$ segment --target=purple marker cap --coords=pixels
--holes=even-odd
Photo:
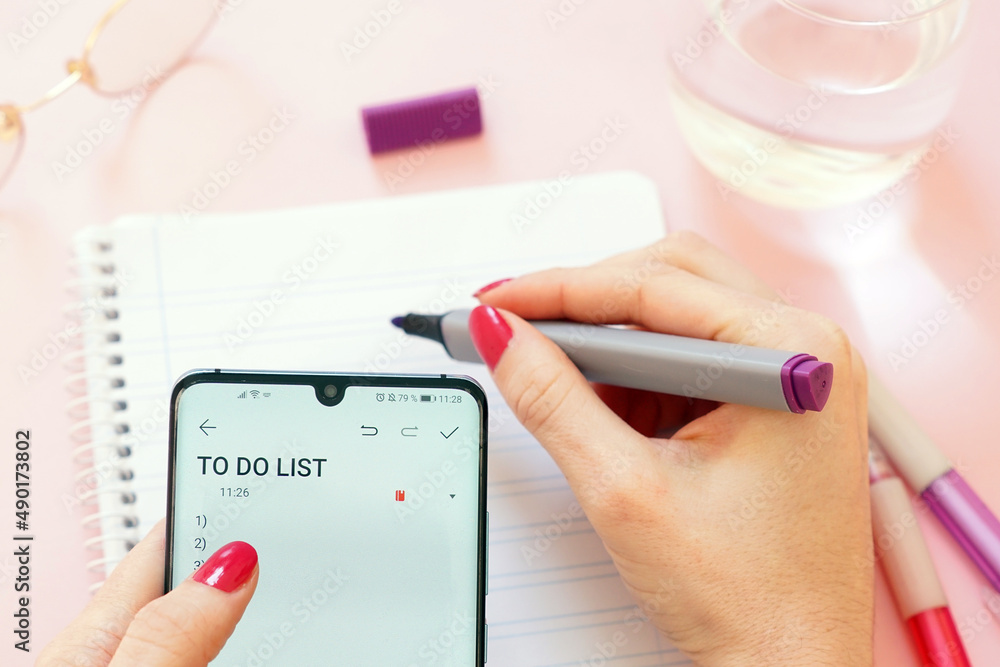
[[[362,117],[370,152],[374,154],[430,143],[437,143],[452,139],[477,135],[483,131],[479,97],[476,87],[464,89],[416,99],[362,108]]]
[[[953,469],[934,480],[920,495],[953,537],[983,573],[995,589],[1000,590],[1000,522],[960,475]]]
[[[829,397],[833,380],[833,365],[827,362],[821,362],[811,355],[801,354],[793,357],[784,364],[781,371],[781,379],[783,392],[790,411],[799,414],[809,411],[822,411]]]

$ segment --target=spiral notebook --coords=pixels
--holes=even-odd
[[[623,667],[688,663],[646,621],[626,591],[597,535],[575,508],[567,482],[546,453],[512,418],[483,366],[454,362],[433,342],[409,339],[389,324],[389,317],[403,312],[437,312],[473,305],[472,291],[494,280],[552,266],[582,265],[651,242],[662,235],[664,226],[654,185],[634,173],[578,176],[560,192],[541,182],[262,213],[203,215],[187,222],[179,216],[134,216],[81,232],[74,242],[84,294],[76,309],[84,341],[69,383],[72,409],[79,419],[72,432],[83,491],[79,495],[91,512],[83,519],[94,533],[85,546],[95,552],[90,567],[102,578],[165,512],[168,396],[174,379],[191,368],[460,373],[475,376],[488,390],[491,409],[488,498],[490,514],[489,661],[501,665],[613,664]]]

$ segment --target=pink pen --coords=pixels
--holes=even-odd
[[[878,450],[876,440],[873,436],[870,443],[869,464],[873,535],[876,557],[881,562],[901,615],[906,622],[914,638],[923,665],[939,667],[966,667],[970,665],[949,609],[947,601],[903,483],[893,472]]]
[[[954,468],[947,458],[925,433],[904,408],[873,375],[869,373],[869,428],[883,448],[889,459],[912,489],[919,494],[996,590],[1000,591],[1000,522]]]

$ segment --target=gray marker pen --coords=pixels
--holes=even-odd
[[[559,346],[589,381],[656,392],[797,413],[823,410],[832,388],[833,366],[806,354],[642,331],[562,321],[532,321],[534,327]],[[394,318],[391,323],[408,333],[440,342],[451,357],[457,360],[481,363],[481,359],[471,340],[468,328],[470,310],[462,309],[439,315],[411,314]]]

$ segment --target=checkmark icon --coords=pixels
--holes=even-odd
[[[441,435],[447,439],[451,437],[458,429],[460,427],[455,427],[450,433],[446,434],[442,431],[440,431]]]

